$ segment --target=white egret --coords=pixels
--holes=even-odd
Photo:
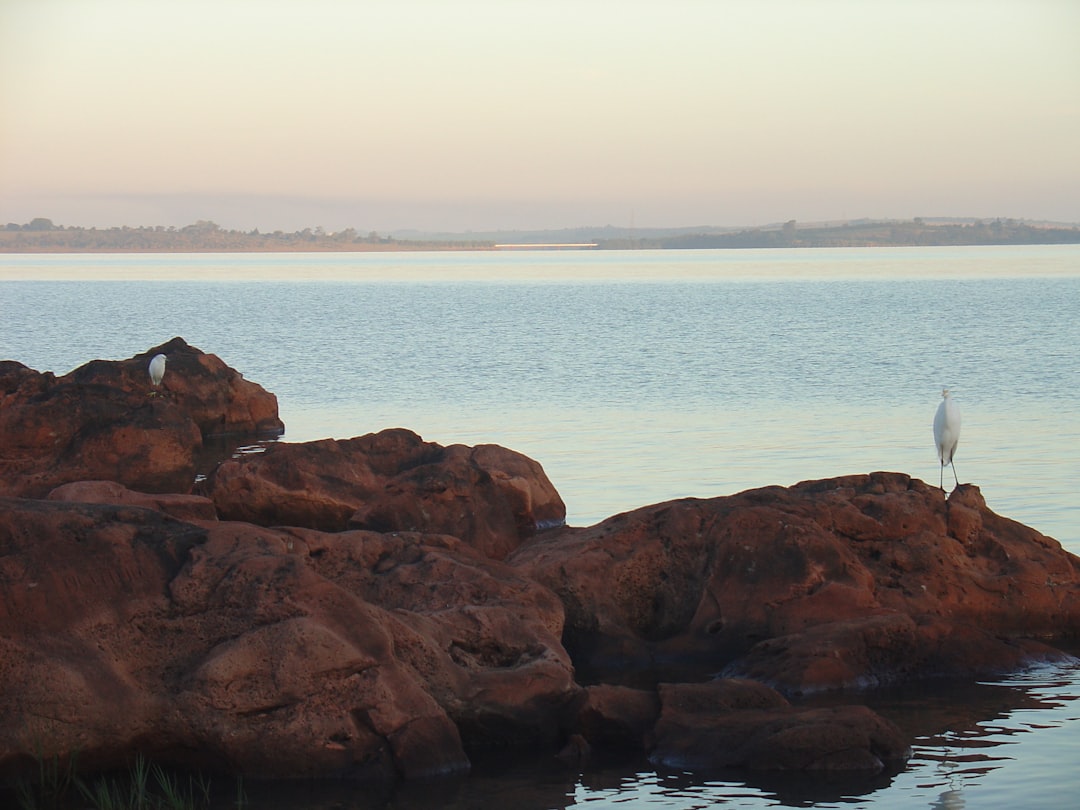
[[[938,408],[934,419],[933,428],[935,441],[941,466],[941,475],[939,479],[939,485],[943,492],[943,471],[946,464],[952,466],[955,482],[959,484],[953,460],[958,444],[961,424],[961,416],[958,406],[951,398],[949,389],[943,389],[942,394],[943,399]]]
[[[166,355],[159,353],[151,359],[148,369],[151,382],[155,388],[160,385],[164,375],[166,366]]]

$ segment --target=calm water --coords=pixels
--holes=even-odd
[[[400,425],[442,444],[494,442],[539,460],[567,503],[569,523],[585,526],[617,512],[677,497],[722,495],[757,486],[891,469],[936,482],[939,473],[930,427],[944,385],[952,389],[965,419],[956,463],[961,480],[978,484],[992,509],[1035,527],[1080,554],[1080,246],[1050,247],[755,251],[530,252],[514,253],[0,256],[0,357],[62,374],[94,358],[128,358],[178,334],[277,394],[288,441],[348,437]],[[931,736],[909,770],[862,798],[834,798],[838,805],[960,807],[947,792],[957,780],[971,807],[985,807],[1004,796],[1039,787],[1060,798],[1080,786],[1075,774],[1078,735],[1070,695],[1080,694],[1080,675],[1068,670],[1020,689],[1059,689],[1044,707],[1007,712],[970,732],[1002,753],[988,765],[946,757],[943,751],[965,749],[969,737]],[[789,801],[766,786],[684,783],[672,776],[633,771],[606,775],[603,787],[578,779],[558,806],[626,806],[622,803],[687,809],[723,799],[731,806],[757,807]]]
[[[643,763],[588,767],[582,772],[546,762],[481,763],[476,776],[432,787],[424,784],[408,786],[387,798],[345,786],[246,786],[253,807],[278,806],[311,810],[479,810],[509,808],[516,810],[619,810],[624,807],[657,810],[693,810],[710,807],[752,808],[783,807],[972,810],[1060,810],[1074,806],[1080,783],[1080,666],[1043,668],[1002,681],[939,687],[931,691],[910,690],[879,696],[873,706],[913,736],[913,758],[901,774],[851,779],[757,775],[749,782],[735,774],[693,774],[655,771]]]

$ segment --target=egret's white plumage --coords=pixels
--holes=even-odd
[[[159,353],[151,359],[148,369],[150,378],[153,386],[157,387],[161,382],[165,373],[166,363],[166,355]]]
[[[961,423],[960,409],[952,399],[948,389],[943,389],[942,394],[943,399],[938,408],[933,422],[934,437],[941,466],[941,475],[939,479],[939,485],[943,491],[943,469],[948,464],[952,467],[957,487],[959,484],[953,460],[958,445]]]

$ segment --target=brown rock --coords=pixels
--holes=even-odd
[[[80,764],[94,769],[120,765],[136,750],[166,761],[261,776],[415,777],[457,771],[469,766],[462,745],[553,739],[568,722],[579,696],[568,657],[558,642],[563,612],[555,596],[451,537],[354,532],[329,535],[311,530],[272,530],[239,523],[185,523],[145,508],[0,498],[0,733],[0,770],[9,770],[39,754],[49,758],[78,752]]]
[[[106,386],[143,397],[153,394],[175,404],[196,423],[201,434],[205,437],[236,434],[274,436],[282,433],[284,427],[278,415],[277,397],[257,384],[244,379],[242,374],[226,365],[221,359],[189,345],[179,336],[169,341],[124,361],[95,360],[73,371],[62,379],[83,386]],[[148,376],[148,363],[158,352],[167,356],[166,372],[159,389],[153,389]]]
[[[203,437],[222,432],[281,433],[275,397],[242,377],[212,355],[207,355],[178,338],[125,361],[93,361],[59,378],[7,361],[0,368],[0,494],[41,497],[59,485],[79,480],[113,480],[144,492],[188,492],[193,484]],[[160,391],[152,389],[147,372],[148,359],[160,351],[169,355],[169,367]]]
[[[5,410],[32,397],[44,392],[55,383],[55,375],[50,372],[41,373],[29,368],[21,363],[11,360],[0,360],[0,410]]]
[[[805,709],[794,708],[779,695],[756,683],[719,681],[702,684],[660,685],[662,713],[656,728],[656,745],[649,757],[654,764],[670,768],[695,770],[739,767],[756,770],[815,771],[877,771],[902,765],[910,756],[909,744],[897,727],[864,706],[851,706]]]
[[[210,499],[195,495],[175,494],[157,494],[137,492],[112,481],[79,481],[63,485],[51,491],[46,500],[136,506],[157,510],[181,520],[193,521],[202,520],[217,520],[214,504]]]
[[[577,723],[583,737],[593,746],[607,748],[626,748],[644,751],[652,746],[652,731],[660,712],[660,701],[655,691],[610,684],[597,684],[586,688],[586,697],[578,716]]]
[[[844,686],[866,688],[938,675],[972,678],[1015,670],[1033,662],[1063,658],[1062,653],[1032,639],[1003,637],[970,623],[951,624],[941,618],[923,616],[917,621],[903,613],[887,612],[817,625],[799,633],[766,640],[755,645],[748,653],[726,668],[725,673],[763,680],[790,694],[803,694]]]
[[[464,540],[493,558],[500,559],[541,528],[563,524],[566,507],[539,464],[518,453],[492,445],[442,447],[404,429],[393,429],[346,440],[325,440],[299,444],[279,443],[268,446],[264,452],[225,461],[211,474],[202,490],[213,500],[222,519],[241,520],[266,526],[285,525],[339,532],[348,528],[382,531],[411,531],[448,534]]]
[[[1051,538],[990,512],[975,486],[961,486],[946,505],[938,489],[897,473],[877,473],[801,484],[790,488],[772,487],[709,500],[686,499],[635,510],[586,529],[563,529],[520,548],[509,560],[515,567],[558,593],[567,610],[565,641],[578,667],[596,677],[631,666],[663,672],[666,668],[750,675],[796,692],[857,686],[908,678],[1002,671],[1056,652],[1031,640],[1074,639],[1080,632],[1080,562]]]
[[[391,614],[396,655],[412,669],[462,730],[463,737],[474,743],[517,744],[553,740],[568,718],[580,690],[573,681],[572,663],[559,641],[563,623],[562,604],[550,591],[524,579],[510,568],[490,560],[460,540],[449,536],[359,531],[331,534],[296,528],[285,531],[305,546],[314,571]]]
[[[220,432],[280,430],[275,400],[212,357],[177,340],[125,362],[94,362],[62,378],[0,362],[0,491],[48,496],[47,502],[0,497],[0,772],[16,770],[35,756],[78,756],[85,767],[120,766],[136,750],[170,762],[264,776],[420,777],[465,770],[469,746],[543,745],[578,765],[604,747],[649,751],[665,767],[877,771],[903,761],[907,744],[893,726],[863,707],[794,708],[781,696],[944,675],[983,675],[1059,654],[1044,643],[1080,635],[1080,562],[1051,539],[990,512],[976,487],[960,486],[946,503],[938,489],[895,473],[854,476],[645,507],[583,530],[563,527],[565,507],[538,463],[496,445],[442,447],[400,428],[343,441],[280,444],[222,463],[194,497],[187,493],[202,440]],[[163,389],[151,397],[145,363],[160,350],[170,355]],[[574,680],[574,665],[588,678],[611,677],[584,690]]]
[[[711,715],[750,710],[767,710],[790,707],[790,703],[776,690],[753,680],[734,678],[725,678],[699,683],[660,684],[658,690],[663,712],[690,715]]]

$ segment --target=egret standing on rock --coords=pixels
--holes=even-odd
[[[933,428],[935,441],[941,466],[941,475],[939,479],[939,485],[943,492],[943,471],[946,464],[952,466],[957,488],[959,484],[953,458],[958,445],[961,423],[961,416],[958,406],[952,401],[949,389],[943,389],[942,394],[943,399],[938,408],[934,419]]]
[[[155,388],[160,385],[164,376],[166,365],[166,355],[159,353],[151,359],[148,369],[151,382]]]

